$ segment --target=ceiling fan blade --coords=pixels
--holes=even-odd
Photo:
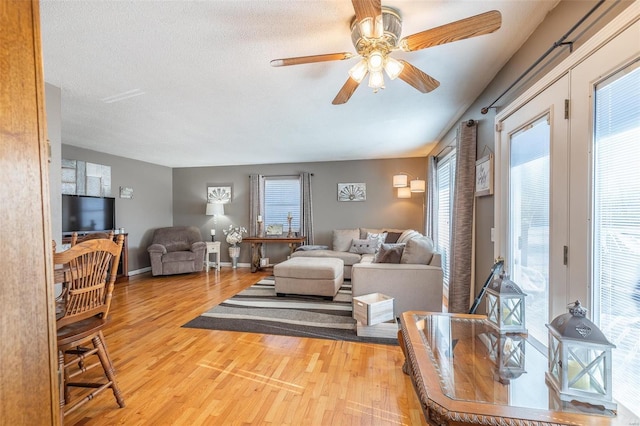
[[[421,92],[426,93],[431,91],[438,87],[441,84],[433,78],[404,60],[399,60],[404,66],[402,71],[398,77]]]
[[[356,21],[360,22],[365,19],[371,17],[374,21],[377,16],[382,16],[382,11],[381,0],[352,0],[352,2],[356,16]]]
[[[349,77],[332,102],[333,105],[343,104],[347,102],[358,87],[360,83],[350,77]]]
[[[434,28],[417,33],[403,38],[399,43],[402,50],[407,51],[413,51],[477,36],[492,33],[501,27],[501,12],[494,10]]]
[[[316,55],[297,57],[279,59],[275,59],[270,62],[271,66],[277,67],[282,66],[286,66],[303,64],[320,62],[331,61],[343,60],[352,58],[354,55],[348,52],[344,52],[340,53],[335,53]]]

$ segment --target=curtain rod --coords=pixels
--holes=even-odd
[[[295,173],[293,174],[274,175],[267,174],[262,176],[269,177],[276,177],[274,178],[287,177],[298,176],[301,174],[299,173],[295,174]],[[309,173],[310,176],[314,176],[314,173]],[[251,178],[251,176],[248,177]]]
[[[492,108],[498,108],[493,106],[497,102],[516,85],[553,51],[558,47],[569,44],[571,53],[573,50],[573,41],[567,42],[564,41],[565,39],[603,4],[604,4],[605,0],[601,0],[586,14],[566,33],[557,41],[540,57],[526,70],[500,95],[488,106],[481,108],[481,114],[487,114],[488,110]]]

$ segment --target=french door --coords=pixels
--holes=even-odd
[[[505,261],[505,268],[510,277],[526,294],[526,326],[530,334],[543,344],[547,343],[547,331],[545,324],[549,322],[550,313],[563,312],[566,298],[566,266],[564,260],[564,248],[567,244],[566,215],[558,212],[566,211],[567,197],[567,139],[568,125],[564,115],[565,100],[569,93],[569,79],[566,75],[536,97],[535,102],[528,103],[502,122],[501,136],[498,148],[501,173],[499,188],[502,204],[497,215],[499,241]]]
[[[630,20],[619,27],[612,26],[595,38],[588,48],[575,52],[575,61],[543,78],[536,88],[522,98],[521,104],[507,107],[496,119],[502,127],[497,133],[496,208],[495,224],[498,235],[495,254],[504,256],[513,280],[527,292],[526,324],[530,334],[546,345],[544,324],[567,311],[566,305],[578,299],[588,310],[588,316],[616,347],[613,351],[613,394],[620,410],[628,410],[640,417],[640,237],[640,27],[640,21]],[[540,303],[547,299],[547,309]]]

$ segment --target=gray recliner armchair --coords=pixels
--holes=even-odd
[[[206,249],[206,243],[202,239],[199,228],[192,226],[180,226],[176,227],[169,227],[156,229],[153,234],[152,245],[147,248],[150,255],[152,276],[178,274],[202,271],[204,264],[204,260]]]

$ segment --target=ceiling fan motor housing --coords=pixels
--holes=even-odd
[[[385,55],[396,48],[401,33],[402,25],[402,21],[398,11],[388,7],[382,7],[382,13],[383,31],[381,37],[368,37],[362,34],[362,28],[359,22],[354,18],[351,24],[351,34],[352,42],[358,54],[364,57],[368,57],[369,53],[374,50],[378,50]]]

